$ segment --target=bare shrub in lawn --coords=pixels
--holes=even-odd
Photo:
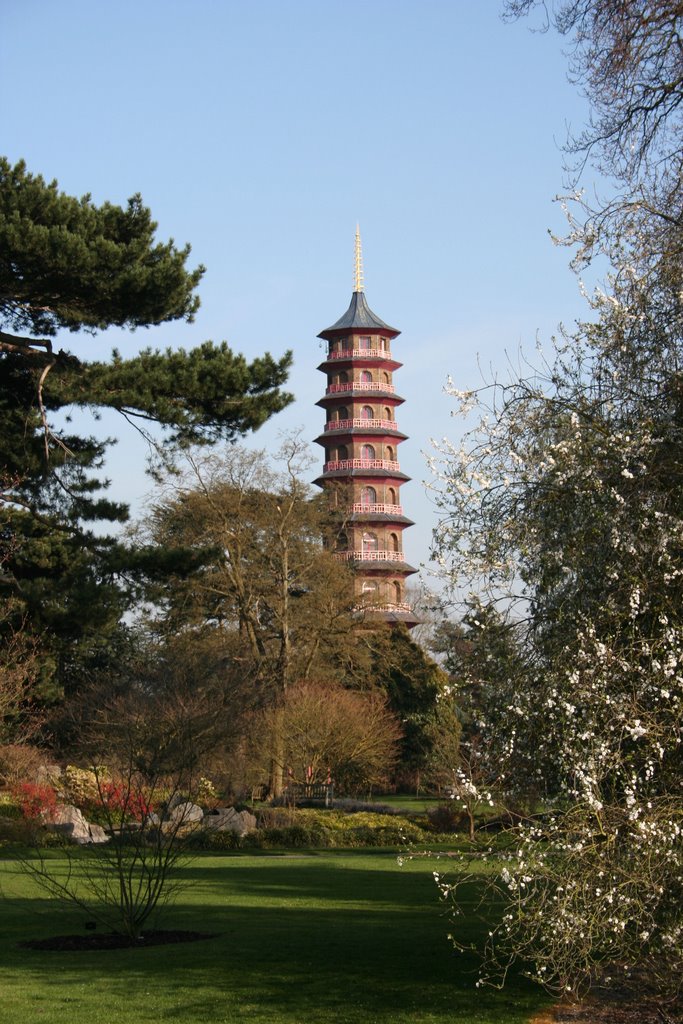
[[[37,856],[23,860],[24,870],[52,897],[79,908],[108,928],[136,939],[153,914],[176,894],[179,884],[177,869],[186,856],[183,841],[196,826],[189,821],[187,808],[201,786],[201,759],[215,739],[214,705],[200,693],[190,694],[185,687],[168,687],[152,694],[141,688],[107,699],[99,690],[80,697],[72,722],[78,731],[80,748],[90,795],[88,811],[105,828],[109,841],[65,848],[68,864],[67,872],[42,855],[41,844],[36,847]]]

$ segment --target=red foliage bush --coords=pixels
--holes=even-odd
[[[52,786],[26,782],[22,782],[13,788],[13,795],[19,804],[23,817],[28,820],[54,821],[57,808],[57,796]]]
[[[108,813],[114,815],[119,815],[125,818],[131,818],[136,821],[141,822],[153,812],[153,806],[141,791],[129,788],[119,783],[111,782],[103,782],[100,787],[101,802]]]

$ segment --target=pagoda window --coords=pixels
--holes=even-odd
[[[362,537],[362,549],[363,553],[367,553],[376,552],[378,549],[378,538],[375,533],[365,532]]]
[[[386,445],[386,459],[389,461],[395,461],[395,453],[394,448],[390,445]]]
[[[348,539],[347,535],[343,530],[337,535],[336,542],[336,550],[341,551],[348,550]]]
[[[345,407],[341,407],[337,410],[336,417],[337,420],[345,420],[349,418],[348,409]]]
[[[396,490],[392,487],[388,487],[387,493],[388,503],[393,505],[397,505],[397,500]]]
[[[348,449],[346,445],[340,445],[337,450],[337,460],[344,460],[348,459]]]
[[[370,444],[363,444],[361,448],[361,459],[371,461],[375,459],[376,455],[374,446]]]
[[[365,420],[372,420],[374,417],[374,411],[372,407],[366,405],[361,408],[361,418]]]
[[[393,552],[398,552],[400,549],[399,539],[396,533],[392,533],[389,538],[390,542],[390,547]]]
[[[392,584],[393,594],[395,603],[400,604],[402,601],[402,591],[401,584],[395,580]]]
[[[345,370],[339,373],[337,379],[337,383],[347,383],[349,378],[348,379],[348,374]]]
[[[373,378],[371,372],[366,370],[362,370],[360,374],[360,383],[372,383]]]
[[[377,499],[377,494],[375,489],[370,486],[362,488],[361,495],[361,504],[366,505],[371,505],[376,503]]]
[[[391,382],[389,373],[385,371],[384,373],[383,371],[383,382],[388,386]]]
[[[369,336],[361,336],[359,339],[359,349],[367,351],[372,348],[372,338]]]
[[[390,407],[385,407],[384,410],[384,419],[389,421],[392,420],[392,411]]]

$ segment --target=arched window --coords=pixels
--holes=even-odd
[[[402,590],[400,582],[394,581],[392,585],[394,600],[398,604],[402,603]]]
[[[346,445],[340,445],[337,450],[337,460],[344,460],[348,459],[348,449]]]
[[[337,382],[341,384],[343,383],[347,383],[349,378],[348,377],[348,373],[345,371],[343,371],[338,374]]]
[[[340,531],[336,539],[336,547],[337,551],[344,551],[348,549],[348,539],[347,535],[344,531]]]
[[[374,412],[373,408],[365,404],[361,409],[361,418],[365,420],[370,420],[374,418]]]
[[[390,542],[390,547],[393,552],[398,552],[400,549],[399,539],[397,533],[391,533],[389,538]]]
[[[395,453],[394,448],[390,445],[386,445],[386,459],[389,461],[395,461]]]
[[[389,407],[385,407],[384,410],[384,419],[387,420],[392,420],[392,409]]]
[[[385,371],[384,373],[383,371],[383,382],[388,386],[391,382],[389,373]]]
[[[376,595],[379,589],[377,581],[373,581],[365,580],[362,585],[362,593],[367,594]]]
[[[397,505],[397,496],[396,491],[393,487],[389,487],[387,491],[387,504]]]
[[[375,488],[371,486],[367,486],[362,489],[361,494],[361,503],[364,505],[368,505],[375,504],[377,500],[377,496]]]
[[[337,410],[337,414],[336,416],[337,420],[345,420],[349,418],[348,409],[345,407],[341,407]]]
[[[376,534],[371,532],[364,532],[362,539],[362,547],[363,553],[370,553],[378,550],[378,538]]]
[[[361,458],[364,460],[374,460],[376,456],[374,446],[370,444],[363,444],[361,448]]]
[[[365,384],[369,383],[373,380],[371,372],[367,370],[363,370],[360,374],[360,382]]]

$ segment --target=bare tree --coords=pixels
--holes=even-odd
[[[399,723],[389,710],[386,698],[378,693],[358,693],[339,686],[312,682],[302,682],[289,689],[281,705],[264,713],[253,734],[252,755],[254,762],[264,767],[277,758],[284,773],[295,784],[317,784],[331,780],[340,791],[357,792],[385,782],[397,760],[401,730]]]
[[[675,257],[681,262],[683,215],[683,4],[678,0],[506,0],[505,11],[508,18],[519,18],[539,8],[543,14],[542,28],[554,27],[568,42],[569,77],[584,93],[590,104],[589,120],[582,130],[569,136],[566,143],[568,182],[574,202],[569,202],[570,232],[565,242],[578,247],[574,265],[579,269],[599,253],[605,253],[614,267],[623,266],[625,249],[629,249],[628,264],[641,270],[658,268],[663,257]],[[604,175],[607,196],[590,200],[581,189],[583,171],[588,161]]]
[[[162,633],[211,630],[233,644],[235,661],[253,686],[251,703],[277,707],[294,683],[311,678],[332,677],[352,643],[354,593],[351,574],[323,545],[323,533],[328,527],[329,514],[324,500],[313,496],[303,477],[307,464],[306,448],[296,436],[285,441],[273,464],[264,453],[233,447],[218,456],[188,455],[187,471],[180,479],[173,477],[152,508],[151,535],[155,543],[181,546],[198,553],[201,566],[187,577],[177,577],[157,598],[158,615],[154,627]],[[282,787],[281,756],[274,759],[270,788],[276,796]]]
[[[65,874],[60,864],[43,856],[38,835],[36,856],[23,860],[24,870],[52,897],[83,910],[106,927],[133,940],[138,938],[154,913],[173,898],[181,884],[177,869],[187,858],[185,839],[196,824],[190,820],[190,808],[198,790],[203,759],[216,742],[216,707],[202,692],[193,693],[185,687],[171,684],[154,692],[139,686],[126,694],[109,697],[100,689],[80,696],[74,715],[82,764],[91,771],[96,795],[89,809],[103,825],[109,840],[85,845],[76,853],[71,845],[64,847],[68,866]]]

